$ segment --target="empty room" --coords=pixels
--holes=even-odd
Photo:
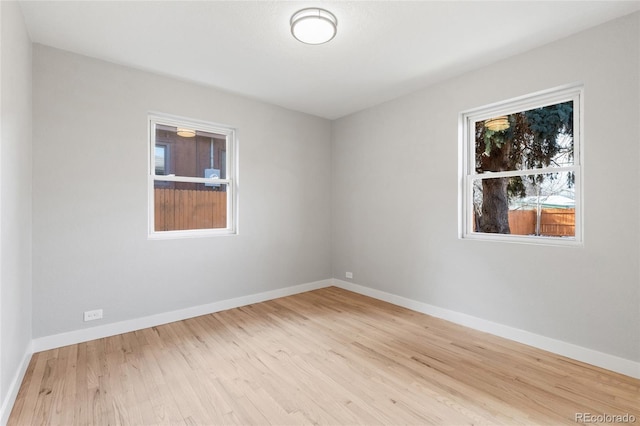
[[[640,1],[2,1],[0,14],[0,425],[171,425],[640,424]]]

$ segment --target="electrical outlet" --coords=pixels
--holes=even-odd
[[[103,310],[101,309],[96,309],[98,310],[86,311],[84,313],[84,320],[85,322],[99,319],[103,318]]]
[[[353,273],[351,272],[346,272],[345,276],[347,277],[345,278],[352,279],[353,279]]]

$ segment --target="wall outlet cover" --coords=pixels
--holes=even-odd
[[[100,319],[103,317],[103,310],[101,309],[96,309],[98,310],[86,311],[84,313],[84,322]]]

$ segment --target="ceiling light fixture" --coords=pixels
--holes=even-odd
[[[332,13],[324,9],[318,8],[305,8],[295,13],[291,18],[290,23],[292,35],[298,40],[304,43],[313,45],[326,43],[335,37],[337,30],[337,19]]]
[[[196,136],[196,132],[194,130],[183,128],[177,128],[177,130],[176,132],[178,136],[190,138],[190,137],[194,137]]]
[[[500,131],[508,129],[510,126],[507,116],[500,116],[498,117],[490,118],[484,122],[486,128],[493,131]]]

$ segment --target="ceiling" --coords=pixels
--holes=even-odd
[[[326,118],[334,119],[400,96],[445,79],[530,49],[640,9],[640,1],[475,1],[110,1],[20,1],[31,41],[96,58],[214,87],[255,99]],[[289,19],[298,9],[318,5],[332,11],[338,18],[338,33],[335,39],[324,45],[304,45],[290,35]]]

